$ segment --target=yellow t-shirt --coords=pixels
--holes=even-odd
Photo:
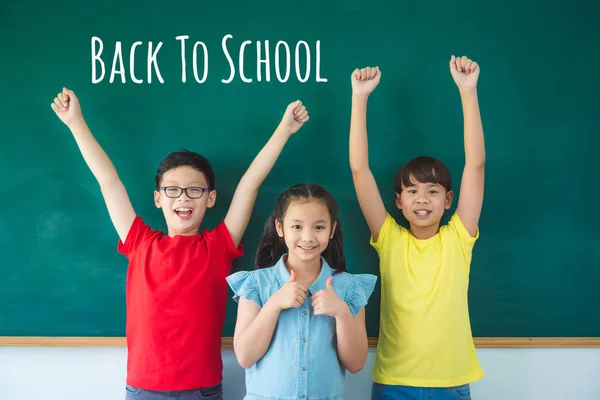
[[[371,244],[379,253],[382,288],[381,293],[380,332],[372,380],[381,384],[423,387],[453,387],[473,382],[484,375],[477,358],[472,336],[468,308],[468,291],[470,266],[473,246],[479,235],[473,239],[455,212],[448,225],[441,226],[439,233],[428,239],[418,240],[406,229],[402,227],[388,214],[375,243],[371,237]]]

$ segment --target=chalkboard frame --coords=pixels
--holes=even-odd
[[[536,337],[532,338],[524,337],[507,337],[503,338],[499,337],[482,337],[478,338],[474,338],[475,348],[600,348],[600,337]],[[6,336],[0,338],[0,347],[126,347],[126,337],[30,337]],[[233,337],[222,337],[222,348],[233,348]],[[369,347],[373,348],[377,346],[378,337],[371,337],[368,339]]]

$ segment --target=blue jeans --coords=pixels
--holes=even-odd
[[[222,400],[222,383],[214,386],[205,388],[191,390],[169,391],[154,391],[141,389],[126,385],[126,400],[160,400],[167,399],[190,400]]]
[[[378,383],[373,383],[371,400],[471,400],[470,392],[470,388],[469,384],[456,387],[446,388],[426,388],[402,386],[383,385]]]

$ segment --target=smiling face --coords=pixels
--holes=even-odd
[[[396,206],[402,210],[403,214],[410,224],[410,229],[414,236],[420,239],[425,239],[434,235],[438,232],[441,219],[445,210],[449,209],[452,203],[453,197],[453,192],[447,192],[445,188],[439,184],[428,182],[420,182],[411,176],[410,179],[411,183],[406,187],[403,183],[401,193],[396,193]]]
[[[168,170],[164,173],[159,187],[166,188],[154,191],[154,196],[156,207],[161,208],[165,217],[169,236],[181,235],[186,236],[197,234],[207,208],[213,207],[216,199],[216,191],[212,190],[203,190],[209,187],[208,183],[204,174],[191,166],[182,166]],[[176,188],[188,188],[187,193]],[[201,198],[191,198],[199,195],[202,193]],[[181,192],[178,197],[168,197],[171,196],[176,196]]]
[[[335,231],[335,224],[332,226],[330,214],[327,207],[322,201],[314,199],[301,199],[290,202],[286,211],[282,222],[276,220],[275,222],[278,235],[283,238],[288,249],[288,259],[291,262],[310,263],[320,263],[320,256],[326,250]]]

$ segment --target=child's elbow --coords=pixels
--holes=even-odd
[[[365,343],[364,349],[358,353],[355,353],[353,358],[347,363],[346,368],[351,374],[356,374],[360,372],[364,368],[366,361],[368,357],[368,345]]]
[[[245,369],[249,369],[250,368],[254,365],[254,361],[250,359],[249,355],[242,351],[241,352],[239,348],[235,347],[234,348],[235,354],[238,362],[241,367]]]
[[[98,178],[98,183],[102,192],[109,191],[116,187],[118,187],[123,184],[117,172],[115,170],[114,172]]]
[[[238,358],[238,362],[242,368],[247,369],[249,369],[255,364],[249,361],[250,360],[245,360]]]
[[[352,374],[356,374],[360,372],[364,367],[364,362],[360,363],[356,363],[356,365],[352,365],[348,366],[347,370]]]
[[[368,164],[364,163],[351,162],[350,165],[351,172],[353,176],[354,179],[360,178],[362,176],[366,173],[370,172],[370,169]]]
[[[247,369],[251,368],[254,364],[255,363],[246,356],[242,354],[240,354],[236,352],[236,357],[240,366],[245,369]]]
[[[485,168],[486,159],[485,161],[485,155],[480,158],[481,159],[471,160],[466,163],[466,167],[470,168],[470,169],[478,172],[482,172]]]
[[[356,359],[351,362],[350,361],[346,367],[346,369],[352,374],[356,374],[360,372],[364,367],[365,363],[366,363],[367,353],[365,352],[364,356],[362,356]]]

